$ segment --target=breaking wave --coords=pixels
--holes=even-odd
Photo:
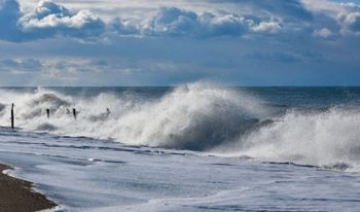
[[[38,88],[35,92],[24,92],[0,89],[0,125],[9,126],[11,103],[15,103],[16,126],[25,130],[45,131],[60,135],[79,136],[86,136],[101,139],[106,139],[132,145],[145,145],[164,148],[192,150],[233,157],[250,157],[266,161],[285,162],[343,169],[360,167],[360,108],[332,107],[319,110],[295,109],[282,104],[278,106],[255,97],[240,89],[226,88],[208,83],[194,83],[167,89],[159,93],[148,93],[141,95],[137,92],[129,90],[118,92],[103,91],[93,95],[72,94],[51,89]],[[74,107],[78,113],[75,121],[72,111]],[[47,117],[46,109],[50,109],[50,118]]]
[[[140,96],[135,93],[123,92],[119,95],[112,93],[106,92],[90,97],[82,97],[71,95],[66,95],[47,89],[39,89],[33,93],[0,93],[7,100],[7,111],[10,111],[10,100],[15,99],[16,121],[18,127],[28,130],[50,131],[55,133],[78,136],[86,136],[112,140],[128,144],[145,145],[179,149],[186,149],[203,151],[235,139],[240,135],[249,132],[252,128],[260,123],[265,112],[256,99],[237,91],[205,83],[195,83],[177,87],[153,98],[146,96]],[[1,115],[1,125],[9,125],[9,112]],[[76,108],[78,120],[74,121],[72,108]],[[46,115],[46,108],[51,110],[50,119]],[[109,107],[110,115],[107,110]]]
[[[358,171],[360,167],[360,109],[347,109],[334,107],[326,111],[318,112],[308,112],[293,110],[288,111],[287,113],[272,123],[257,130],[233,142],[231,146],[222,146],[217,148],[216,152],[220,152],[228,156],[247,156],[265,161],[275,161],[311,165],[333,169],[354,169]]]

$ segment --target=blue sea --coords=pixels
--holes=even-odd
[[[15,170],[6,170],[7,174],[33,182],[35,189],[60,205],[50,211],[136,211],[177,212],[181,211],[208,212],[231,211],[266,212],[295,212],[360,211],[360,87],[230,87],[208,82],[197,82],[171,87],[16,87],[0,88],[0,162],[13,166]],[[10,128],[11,104],[14,104],[14,129]]]

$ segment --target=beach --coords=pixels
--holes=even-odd
[[[32,190],[32,183],[30,182],[14,178],[3,173],[4,170],[10,169],[12,168],[6,165],[0,164],[0,168],[1,172],[0,177],[0,212],[25,212],[36,211],[53,208],[57,205],[55,203],[47,199],[44,195],[37,193]]]

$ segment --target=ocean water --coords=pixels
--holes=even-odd
[[[55,87],[0,88],[0,161],[14,166],[15,170],[6,172],[11,175],[34,182],[35,188],[60,205],[54,211],[260,211],[360,211],[360,88],[336,87],[227,87],[204,82],[199,82],[173,87],[109,87],[103,88]],[[16,129],[10,129],[10,111],[13,102]],[[74,108],[77,112],[76,120],[72,114]],[[47,118],[47,108],[51,112]]]

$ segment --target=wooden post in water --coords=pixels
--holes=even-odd
[[[77,112],[75,108],[73,108],[73,114],[75,121],[77,118]]]
[[[11,110],[11,128],[14,129],[14,103],[12,103]]]
[[[107,111],[106,116],[107,118],[110,114],[111,113],[109,108],[107,108],[106,111]]]
[[[48,118],[50,118],[50,109],[46,109],[47,117]]]

